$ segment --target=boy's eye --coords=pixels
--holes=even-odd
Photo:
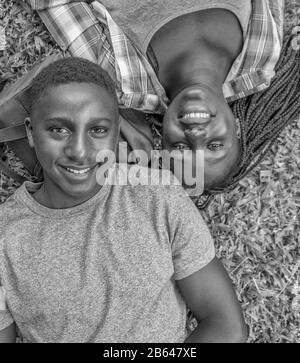
[[[191,149],[189,145],[182,143],[178,143],[180,144],[177,144],[173,146],[175,148],[173,149],[180,150],[189,150]]]
[[[49,131],[56,133],[54,134],[64,135],[68,135],[70,133],[69,130],[65,129],[66,128],[53,127],[49,129],[51,130]]]
[[[222,143],[218,142],[213,142],[209,144],[208,143],[207,147],[209,150],[214,151],[218,151],[223,149],[224,145]]]
[[[97,135],[101,136],[107,132],[107,128],[102,126],[100,127],[95,127],[90,130],[90,133],[95,136],[99,136]]]

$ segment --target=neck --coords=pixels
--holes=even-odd
[[[208,46],[203,46],[202,44],[201,48],[185,52],[180,54],[175,58],[166,62],[159,73],[159,77],[162,84],[165,89],[168,96],[171,100],[183,89],[196,84],[202,84],[209,87],[219,94],[223,94],[222,90],[223,84],[231,67],[233,60],[231,56],[222,49],[212,49]]]
[[[45,207],[53,209],[62,209],[71,208],[81,204],[85,202],[94,196],[101,188],[100,184],[94,191],[91,195],[82,197],[77,197],[69,196],[64,193],[58,189],[54,193],[53,190],[52,183],[47,183],[46,179],[38,191],[33,194],[34,199]]]

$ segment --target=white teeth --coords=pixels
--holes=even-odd
[[[75,174],[79,174],[79,175],[87,173],[90,169],[90,168],[85,169],[81,170],[76,170],[69,168],[65,168],[70,172]]]
[[[212,116],[208,113],[206,112],[192,112],[194,113],[189,113],[184,115],[182,118],[185,119],[202,118],[209,118]]]

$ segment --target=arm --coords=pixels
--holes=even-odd
[[[13,321],[13,319],[7,307],[6,300],[6,295],[4,287],[1,284],[1,278],[0,281],[0,325],[1,327],[5,326],[5,328],[0,328],[0,343],[15,343],[16,341],[16,330],[15,325]]]
[[[198,321],[198,326],[187,339],[185,343],[196,342],[214,342],[227,343],[246,342],[247,338],[247,330],[241,309],[231,282],[226,271],[216,257],[209,264],[202,269],[188,277],[177,281],[178,286],[187,305],[194,314]]]
[[[58,6],[65,5],[76,2],[80,2],[85,3],[83,2],[90,3],[94,0],[49,0],[27,0],[27,1],[34,11],[35,10],[43,10]]]
[[[16,329],[14,324],[11,324],[6,328],[2,330],[0,330],[0,343],[15,343],[16,341]]]
[[[66,51],[72,56],[85,58],[100,65],[114,79],[116,78],[115,69],[115,62],[112,47],[107,36],[107,31],[99,16],[90,4],[92,1],[88,0],[84,1],[72,0],[27,0],[33,9],[38,11],[39,16],[47,28],[57,44],[61,47],[62,50]]]

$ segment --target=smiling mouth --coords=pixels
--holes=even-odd
[[[191,128],[195,127],[199,128],[199,127],[203,128],[209,124],[213,116],[211,113],[204,111],[200,111],[198,112],[188,112],[181,115],[182,116],[178,118],[178,120],[184,127]]]
[[[186,113],[182,115],[180,115],[180,117],[182,120],[199,119],[210,119],[212,115],[210,113],[206,112],[192,112],[190,113]]]
[[[82,169],[67,167],[61,165],[62,168],[68,172],[73,175],[80,176],[84,176],[88,174],[90,170],[91,170],[95,167],[90,167]]]
[[[67,168],[65,169],[73,174],[80,175],[86,174],[89,170],[90,172],[91,168],[84,169],[82,170],[70,169],[72,168]]]

